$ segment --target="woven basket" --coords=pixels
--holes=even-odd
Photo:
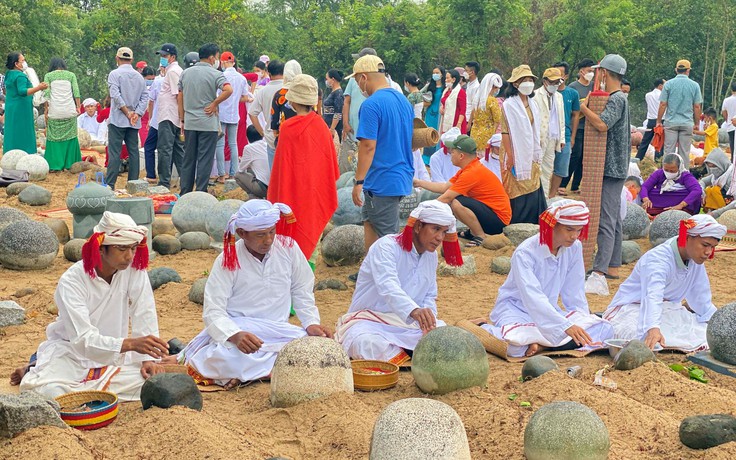
[[[117,416],[119,408],[118,403],[118,397],[114,393],[102,391],[83,391],[79,392],[73,392],[60,396],[54,399],[61,405],[60,417],[71,427],[82,430],[94,430],[111,424]],[[85,405],[89,407],[83,412],[72,410]]]
[[[440,137],[439,133],[436,129],[432,128],[421,128],[417,129],[414,129],[413,133],[412,142],[412,149],[415,150],[422,148],[429,147],[436,145],[440,141]]]
[[[165,365],[161,365],[164,369],[165,374],[166,373],[173,373],[188,374],[188,370],[186,365],[174,364],[163,364]]]
[[[389,362],[373,360],[353,360],[351,364],[353,372],[354,388],[358,390],[367,391],[383,390],[394,387],[398,383],[399,373],[399,367]],[[377,369],[381,373],[370,373],[369,369]]]

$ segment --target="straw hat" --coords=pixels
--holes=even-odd
[[[299,74],[294,77],[286,94],[287,101],[311,107],[317,104],[318,100],[318,92],[317,81],[312,76],[305,74]]]
[[[534,75],[528,65],[521,65],[513,69],[511,77],[507,80],[509,83],[513,83],[517,81],[526,77],[531,77],[537,81],[537,76]]]

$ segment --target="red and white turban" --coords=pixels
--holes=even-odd
[[[94,228],[94,232],[83,246],[82,251],[82,258],[85,271],[92,279],[96,277],[95,269],[99,267],[101,263],[100,247],[104,245],[111,245],[130,246],[134,244],[138,244],[132,265],[135,269],[142,270],[147,269],[149,256],[147,242],[148,229],[144,226],[140,226],[128,215],[106,211],[98,224]]]
[[[680,223],[678,238],[678,247],[685,247],[688,236],[711,237],[719,240],[723,238],[727,232],[727,227],[718,223],[711,215],[705,214],[698,214],[686,219],[681,220]],[[714,251],[710,257],[714,257]]]
[[[268,229],[277,225],[276,234],[291,237],[293,225],[296,221],[294,214],[288,205],[281,203],[272,203],[266,200],[258,199],[253,199],[244,203],[228,222],[223,239],[224,249],[223,266],[232,271],[240,268],[235,249],[235,235],[238,228],[247,231],[258,231]]]
[[[448,231],[443,241],[443,247],[444,257],[447,264],[453,266],[461,266],[463,262],[457,235],[456,224],[456,220],[449,205],[437,200],[430,200],[421,203],[412,211],[403,232],[397,236],[397,240],[403,249],[408,252],[412,251],[413,243],[413,232],[414,224],[418,221],[429,224],[445,226],[449,227]]]
[[[590,216],[590,212],[587,206],[583,202],[569,199],[562,199],[552,204],[541,214],[539,219],[540,231],[540,244],[548,246],[551,251],[553,250],[553,229],[558,223],[563,225],[572,226],[583,226],[580,236],[580,240],[586,240],[588,235],[588,227]]]

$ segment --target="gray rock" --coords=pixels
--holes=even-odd
[[[181,244],[181,248],[187,250],[198,250],[209,249],[211,241],[210,235],[206,233],[202,232],[189,232],[179,236],[179,240]]]
[[[205,287],[207,282],[207,278],[202,278],[195,280],[190,289],[188,296],[188,298],[190,301],[200,305],[204,305],[204,295]]]
[[[65,221],[61,219],[46,219],[42,222],[50,227],[55,233],[60,244],[66,244],[70,239],[70,234],[69,229]]]
[[[0,167],[4,170],[15,170],[17,164],[20,159],[28,155],[28,153],[18,149],[14,149],[7,152],[5,152],[0,160]]]
[[[29,172],[29,180],[34,181],[40,181],[45,180],[49,172],[49,164],[43,156],[36,154],[28,155],[21,157],[16,165],[15,169]]]
[[[415,189],[412,189],[412,194],[405,196],[400,200],[399,205],[400,218],[402,221],[407,219],[410,217],[410,213],[420,204],[419,196]]]
[[[635,262],[641,257],[642,253],[640,245],[634,241],[622,241],[622,264],[630,264]]]
[[[273,407],[289,407],[308,401],[338,393],[353,393],[353,378],[352,369],[349,358],[343,349],[336,341],[320,337],[309,336],[294,340],[282,348],[277,357],[271,375],[270,400]]]
[[[198,191],[194,191],[181,196],[174,206],[171,213],[172,222],[181,234],[192,231],[199,231],[206,232],[207,228],[206,224],[208,216],[212,213],[214,207],[218,202],[215,197],[205,192]]]
[[[12,223],[19,221],[26,221],[30,220],[26,214],[19,210],[14,208],[8,207],[0,207],[0,232],[6,227]]]
[[[16,182],[7,186],[6,193],[8,197],[15,196],[19,195],[22,191],[33,184],[26,182]]]
[[[659,245],[668,239],[677,236],[679,231],[679,224],[681,220],[690,218],[690,215],[684,211],[676,210],[668,210],[658,215],[652,222],[649,232],[649,240],[653,246]]]
[[[59,416],[59,405],[55,401],[47,399],[34,391],[26,391],[19,394],[0,394],[0,437],[11,438],[25,431],[38,426],[54,426],[60,428],[68,428]]]
[[[153,269],[148,272],[149,280],[153,289],[155,290],[164,285],[171,282],[177,283],[181,283],[182,280],[178,273],[174,269],[167,267],[159,267]]]
[[[216,241],[222,241],[225,230],[229,220],[240,208],[244,202],[240,200],[232,199],[228,199],[216,203],[209,211],[205,223],[206,233]]]
[[[3,327],[23,324],[25,317],[25,310],[14,301],[7,300],[3,301],[0,301],[0,327]]]
[[[144,180],[131,180],[126,183],[126,192],[133,195],[140,193],[148,194],[149,189],[149,185],[148,181]]]
[[[458,267],[447,265],[444,261],[440,261],[437,273],[443,276],[467,276],[477,274],[477,269],[476,264],[473,254],[469,255],[463,255],[463,265]]]
[[[315,287],[315,291],[326,290],[335,290],[344,291],[348,289],[347,285],[343,282],[339,280],[335,279],[325,279],[327,280],[322,280],[317,283]]]
[[[341,266],[358,264],[365,254],[364,245],[364,231],[363,227],[355,225],[343,225],[333,229],[322,241],[322,255],[323,259],[328,266]]]
[[[332,222],[328,222],[325,227],[322,233],[321,238],[324,239],[328,233],[330,233],[335,227],[335,226]]]
[[[640,340],[632,340],[616,355],[614,367],[618,370],[633,370],[648,362],[656,360],[654,353]]]
[[[406,398],[391,403],[383,409],[376,420],[372,433],[369,460],[415,460],[438,459],[469,460],[471,457],[465,428],[461,419],[452,407],[440,401],[424,398]]]
[[[736,230],[736,209],[730,209],[722,214],[717,220],[721,224],[727,227],[727,230],[732,232]]]
[[[629,240],[638,239],[644,237],[651,222],[645,210],[639,205],[629,202],[627,205],[626,215],[622,224],[622,234],[624,240]]]
[[[511,245],[511,241],[506,236],[502,234],[496,235],[488,235],[483,241],[482,246],[486,249],[493,250],[497,250],[507,246]]]
[[[502,275],[508,275],[511,269],[511,258],[506,256],[502,256],[500,257],[494,257],[491,263],[491,272]]]
[[[73,239],[66,243],[63,248],[63,252],[65,259],[71,262],[76,262],[82,259],[82,248],[86,241],[85,239],[77,238],[78,239]]]
[[[13,294],[14,297],[19,298],[26,297],[26,296],[35,294],[37,291],[37,289],[33,287],[26,287],[20,289]]]
[[[154,375],[146,380],[141,389],[140,399],[144,410],[152,407],[169,408],[173,406],[184,406],[198,411],[202,410],[203,400],[200,392],[191,376],[179,373],[163,373]]]
[[[153,250],[157,252],[162,255],[171,255],[176,254],[180,252],[182,248],[182,244],[177,238],[170,235],[160,235],[153,238],[152,244]]]
[[[698,415],[685,418],[681,423],[679,430],[679,436],[682,443],[688,447],[695,449],[706,449],[736,440],[736,418],[727,414],[713,414],[711,415]]]
[[[93,169],[93,163],[85,161],[80,161],[72,164],[69,170],[71,174],[77,175],[83,172]]]
[[[469,332],[454,326],[445,326],[434,329],[422,337],[413,352],[411,372],[416,384],[423,392],[433,394],[444,394],[457,390],[479,386],[484,387],[488,378],[489,370],[489,364],[485,349],[477,337]]]
[[[732,302],[717,310],[708,322],[706,335],[711,354],[715,359],[729,364],[736,365],[736,302]]]
[[[339,188],[337,193],[338,199],[338,207],[333,215],[331,220],[335,226],[354,225],[362,225],[362,212],[360,207],[355,206],[352,199],[352,187]]]
[[[166,218],[162,218],[156,217],[152,225],[152,235],[154,238],[159,235],[166,234],[176,237],[177,231],[171,219]]]
[[[437,198],[441,195],[438,193],[425,190],[424,189],[420,191],[419,196],[419,201],[422,202],[432,200]]]
[[[598,415],[590,408],[577,402],[565,401],[556,401],[544,405],[534,413],[527,424],[524,434],[524,453],[527,460],[607,460],[610,447],[610,440],[607,428]]]
[[[166,187],[161,185],[157,185],[155,186],[149,186],[148,189],[148,194],[151,195],[157,195],[161,194],[163,195],[171,193],[169,189],[169,188]]]
[[[31,185],[19,193],[18,198],[21,203],[27,204],[33,206],[43,206],[49,204],[52,196],[51,192],[42,187],[35,185]]]
[[[179,339],[175,337],[167,341],[169,355],[177,355],[186,348],[186,344]]]
[[[540,355],[538,356],[534,356],[524,362],[522,369],[522,379],[526,381],[540,376],[547,372],[554,370],[558,370],[559,368],[555,361],[549,357]]]
[[[355,171],[348,171],[340,175],[340,176],[336,182],[336,188],[339,189],[346,187],[352,187],[354,183],[353,183],[355,175]]]
[[[54,232],[46,225],[40,222],[28,220],[21,220],[8,225],[0,234],[0,262],[5,268],[17,270],[38,270],[47,268],[52,264],[59,250],[59,242]]]
[[[239,185],[237,183],[234,179],[228,179],[224,181],[223,189],[223,193],[227,193],[236,190],[240,189]]]
[[[512,224],[504,227],[503,231],[504,235],[508,238],[513,246],[519,246],[524,241],[530,237],[539,233],[539,224],[519,223],[517,224]]]

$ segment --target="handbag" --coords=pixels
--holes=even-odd
[[[6,187],[12,183],[21,182],[29,182],[29,172],[24,170],[2,170],[0,173],[0,187]]]

